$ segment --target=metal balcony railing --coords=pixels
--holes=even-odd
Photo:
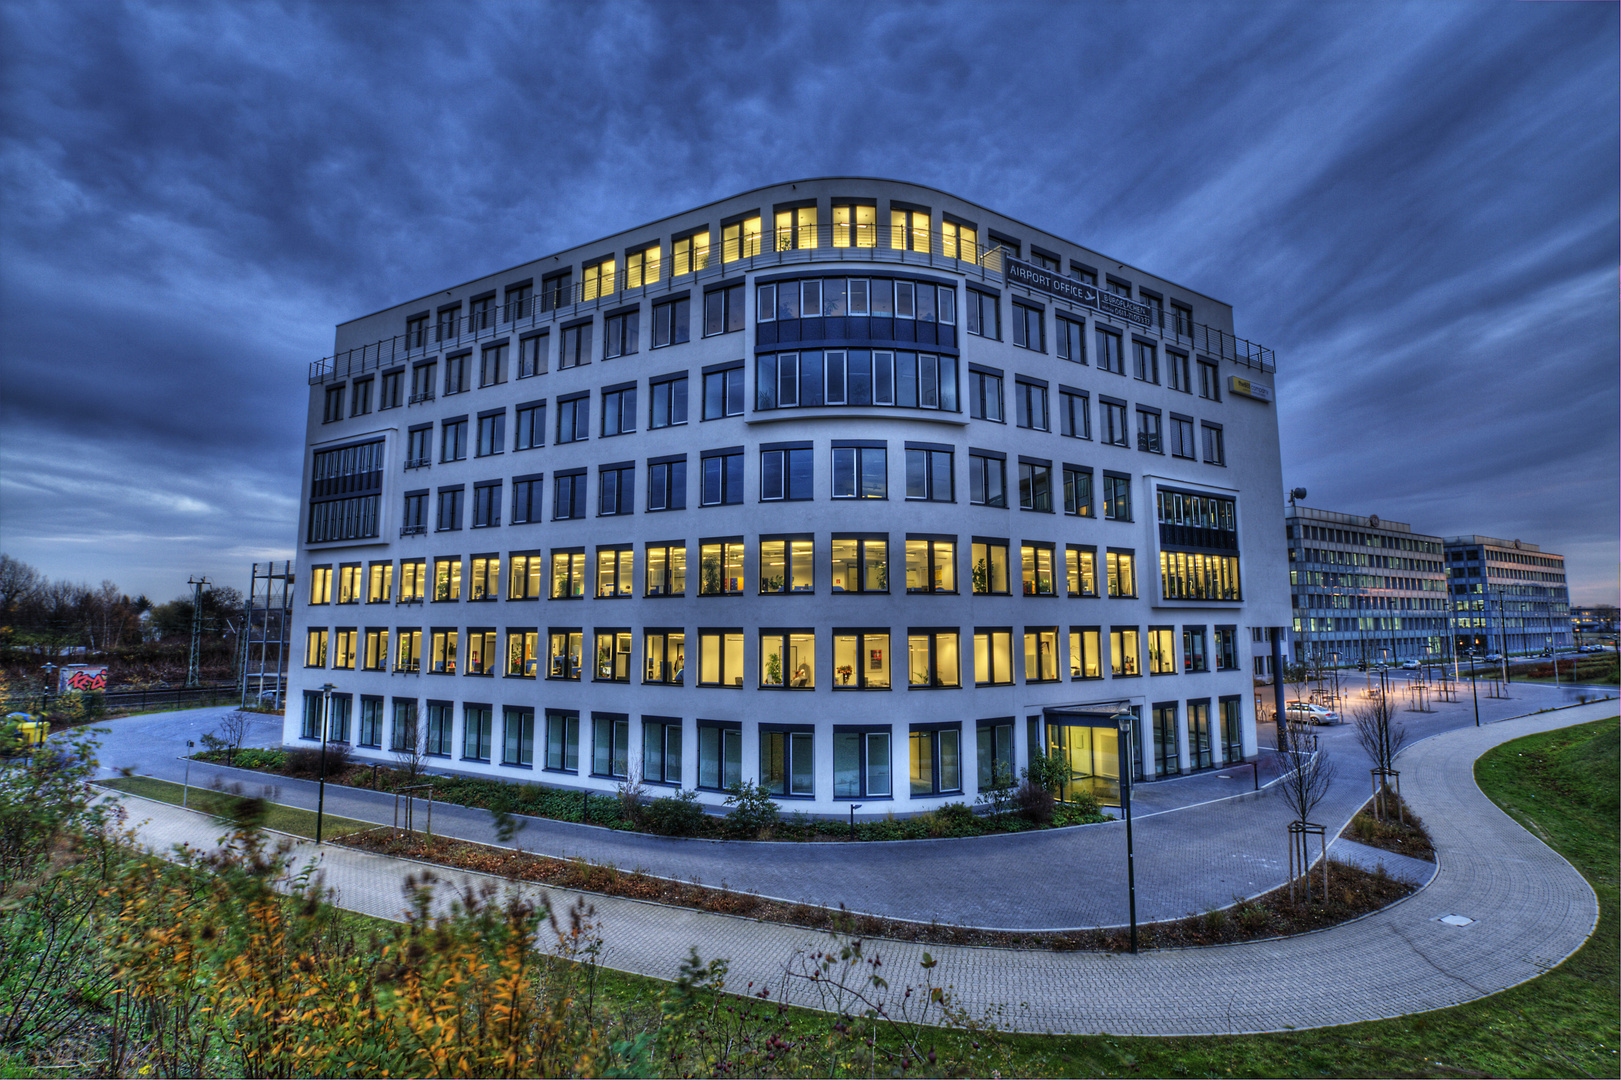
[[[657,281],[646,283],[647,266],[629,278],[621,269],[593,273],[576,282],[571,276],[543,281],[539,294],[462,314],[444,316],[437,322],[413,321],[404,333],[311,362],[308,381],[315,385],[489,341],[630,300],[650,298],[747,271],[805,263],[850,261],[892,263],[944,269],[1003,286],[1004,247],[986,246],[957,234],[884,226],[853,224],[807,226],[750,234],[683,253],[679,262],[668,247],[661,252]],[[1274,350],[1176,314],[1152,310],[1149,331],[1170,343],[1261,371],[1275,371]],[[412,396],[410,404],[432,399],[431,392]],[[1071,307],[1066,300],[1042,294],[1045,300]]]

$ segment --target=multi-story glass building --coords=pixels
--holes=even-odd
[[[1407,523],[1291,505],[1285,511],[1293,618],[1292,649],[1294,661],[1337,665],[1446,657],[1449,619],[1445,554],[1441,537],[1415,533]]]
[[[1235,336],[1228,305],[942,191],[883,179],[833,178],[778,184],[675,215],[339,325],[335,355],[312,364],[294,632],[306,664],[293,675],[286,741],[319,738],[323,686],[331,685],[331,734],[379,761],[411,746],[445,770],[602,790],[634,776],[653,789],[695,788],[716,806],[731,783],[750,779],[806,812],[908,812],[974,796],[1002,768],[1016,772],[1035,752],[1063,755],[1077,784],[1112,794],[1119,770],[1114,728],[1093,725],[1124,707],[1135,711],[1133,766],[1146,780],[1216,767],[1255,752],[1251,643],[1287,623],[1272,352]]]
[[[1473,649],[1479,653],[1526,654],[1567,647],[1572,643],[1569,598],[1562,556],[1541,551],[1538,545],[1477,535],[1447,537],[1444,542],[1454,613],[1454,629],[1458,651]]]

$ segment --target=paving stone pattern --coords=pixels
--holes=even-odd
[[[1473,783],[1473,761],[1486,750],[1511,738],[1612,716],[1614,704],[1603,703],[1446,732],[1410,747],[1400,758],[1405,798],[1430,828],[1440,867],[1429,885],[1396,905],[1361,920],[1299,937],[1201,949],[1152,951],[1138,956],[1038,952],[883,943],[874,945],[892,987],[921,981],[923,951],[940,960],[933,977],[974,1013],[998,1009],[1003,1026],[1028,1031],[1154,1035],[1244,1033],[1333,1025],[1429,1010],[1475,999],[1533,978],[1577,950],[1597,925],[1597,899],[1579,872],[1493,805]],[[669,979],[690,948],[704,958],[728,957],[733,987],[768,985],[792,1002],[815,1007],[825,1004],[802,984],[782,982],[785,966],[798,950],[826,947],[829,937],[800,929],[608,897],[593,897],[606,942],[603,961],[614,968]],[[329,846],[317,852],[322,872],[343,906],[385,917],[400,916],[405,876],[424,870],[419,864]],[[219,823],[172,806],[129,799],[142,841],[161,851],[180,841],[207,848],[218,838]],[[956,878],[965,893],[992,888],[1016,895],[1031,881],[1072,872],[1081,889],[1091,868],[1084,860],[1069,867],[1049,863],[1002,882],[983,872]],[[983,840],[986,859],[1030,858],[1027,836]],[[1212,858],[1215,839],[1202,844],[1183,838],[1184,850]],[[1436,921],[1449,913],[1476,920],[1459,928]],[[1251,813],[1268,811],[1269,801],[1233,804]],[[458,884],[479,882],[481,875],[446,872]],[[298,858],[318,857],[314,844],[299,844]],[[1193,809],[1218,814],[1228,803]]]

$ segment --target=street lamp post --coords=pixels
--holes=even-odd
[[[318,845],[322,842],[324,811],[324,793],[326,754],[329,735],[330,709],[331,694],[335,688],[334,684],[328,683],[322,686],[321,749],[319,771],[317,816],[315,840]]]
[[[1137,908],[1135,894],[1134,849],[1130,798],[1135,746],[1132,741],[1134,714],[1127,708],[1123,706],[1112,718],[1117,726],[1117,737],[1122,748],[1120,773],[1122,808],[1126,826],[1129,919],[1130,923],[1130,952],[1135,955],[1138,951]]]
[[[1478,692],[1476,687],[1475,664],[1475,657],[1472,650],[1470,654],[1471,684],[1472,698],[1474,709],[1475,727],[1480,727],[1480,720],[1478,704]]]

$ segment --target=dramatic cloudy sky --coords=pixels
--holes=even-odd
[[[1310,488],[1310,505],[1408,521],[1424,531],[1522,537],[1567,555],[1574,601],[1616,601],[1618,556],[1618,7],[1613,3],[806,3],[134,3],[4,0],[0,140],[0,546],[48,573],[171,598],[194,572],[243,587],[250,563],[293,553],[307,362],[328,354],[337,321],[760,184],[831,173],[897,177],[939,186],[1233,303],[1240,333],[1277,350],[1285,482]]]

